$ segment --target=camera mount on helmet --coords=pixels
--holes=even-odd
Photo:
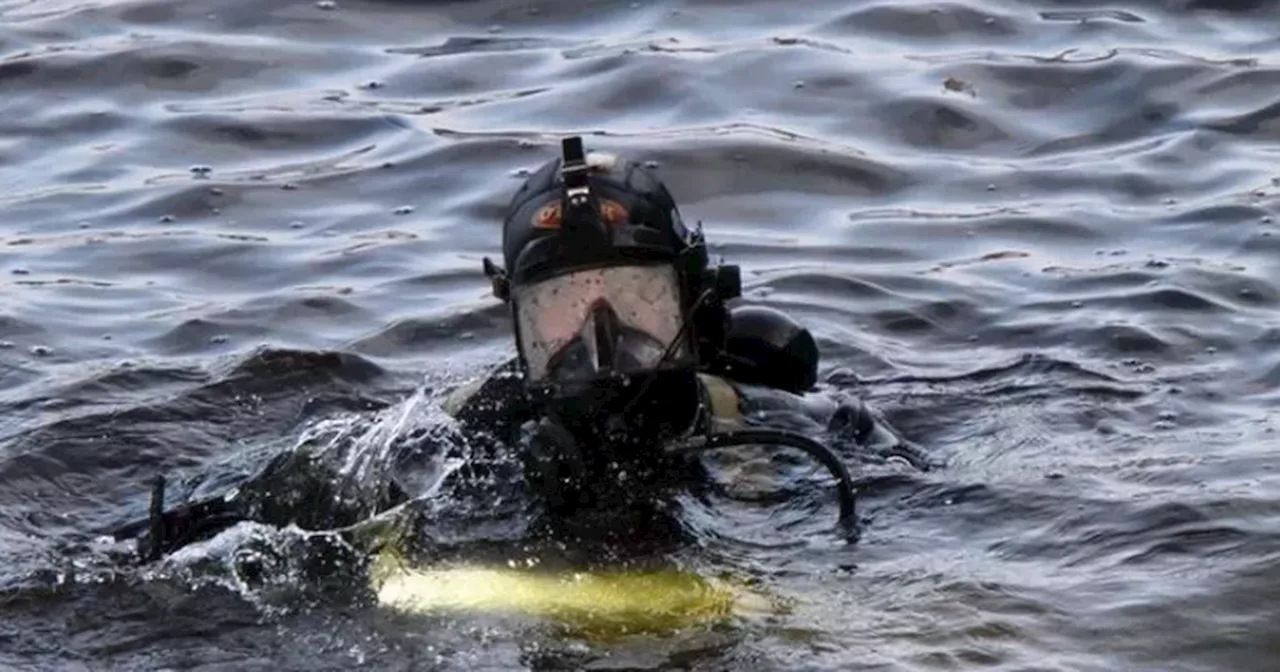
[[[588,179],[588,168],[582,141],[580,137],[575,136],[562,140],[562,166],[561,173],[565,188],[565,197],[569,207],[568,211],[579,215],[588,206],[591,195]],[[579,221],[578,218],[569,218],[574,221]]]

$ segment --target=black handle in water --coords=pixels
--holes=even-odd
[[[166,527],[164,517],[164,505],[166,480],[163,474],[157,474],[154,478],[151,493],[148,522],[149,545],[141,554],[145,560],[155,561],[162,555],[164,547]]]
[[[850,537],[857,537],[856,490],[845,463],[828,447],[812,439],[796,433],[774,429],[748,429],[705,435],[674,444],[668,448],[669,452],[676,455],[693,454],[728,447],[752,445],[779,445],[795,448],[805,452],[816,459],[836,477],[839,497],[840,515],[839,523]]]

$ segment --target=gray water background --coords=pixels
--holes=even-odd
[[[525,1],[0,0],[0,588],[0,666],[10,669],[625,669],[1274,671],[1280,664],[1280,492],[1273,410],[1277,402],[1280,180],[1280,4],[1267,1],[994,2],[731,2]],[[790,616],[607,644],[562,642],[533,625],[481,618],[400,618],[376,609],[342,607],[271,610],[226,585],[191,589],[157,580],[67,581],[68,563],[92,567],[99,529],[145,511],[149,475],[287,447],[325,421],[376,442],[427,407],[434,391],[478,375],[512,351],[507,320],[480,273],[480,257],[498,253],[501,211],[523,175],[554,155],[565,133],[657,167],[690,221],[702,221],[717,253],[744,266],[747,300],[786,309],[811,327],[824,349],[823,374],[864,394],[906,434],[948,462],[947,469],[868,491],[864,541],[846,548],[823,534],[832,499],[774,508],[727,504],[689,517],[699,541],[675,554],[699,571],[750,574],[797,603]]]

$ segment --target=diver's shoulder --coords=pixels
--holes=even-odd
[[[754,379],[744,379],[712,372],[703,372],[698,375],[703,401],[712,418],[729,423],[738,423],[751,418],[781,414],[830,414],[843,399],[841,395],[831,390],[815,387],[803,391],[761,384]]]
[[[703,391],[704,402],[713,418],[734,422],[773,421],[799,421],[803,418],[824,427],[837,418],[850,415],[854,417],[873,416],[874,412],[859,395],[841,387],[820,382],[804,390],[760,384],[753,379],[744,380],[716,373],[700,373],[699,378]]]
[[[481,418],[477,416],[491,417],[507,415],[518,411],[523,401],[521,372],[518,361],[513,358],[492,369],[484,376],[461,384],[448,391],[441,403],[442,410],[450,416],[463,421]]]

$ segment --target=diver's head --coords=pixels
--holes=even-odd
[[[602,423],[609,415],[638,407],[637,398],[684,386],[675,381],[692,380],[705,350],[723,339],[723,302],[737,295],[740,283],[736,267],[711,267],[701,231],[687,228],[668,189],[646,167],[606,154],[585,154],[578,136],[563,140],[561,157],[547,162],[522,185],[508,207],[503,232],[504,268],[499,269],[486,259],[485,270],[493,281],[495,294],[511,305],[518,353],[526,387],[534,401],[585,423]]]

